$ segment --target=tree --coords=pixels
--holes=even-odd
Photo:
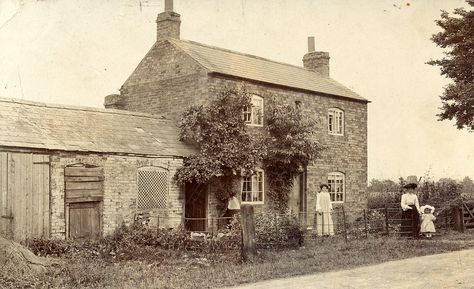
[[[381,192],[385,193],[392,192],[399,192],[401,187],[401,186],[392,180],[388,179],[382,180],[372,179],[368,188],[369,193],[370,192]]]
[[[468,128],[470,131],[474,130],[474,10],[467,11],[463,8],[454,9],[453,16],[449,15],[447,11],[442,11],[441,19],[436,21],[437,25],[441,27],[443,31],[433,35],[431,40],[439,46],[445,49],[450,49],[444,54],[446,55],[443,59],[429,61],[428,64],[441,67],[441,74],[454,81],[447,85],[441,97],[442,103],[442,112],[438,115],[440,120],[456,120],[456,125],[458,129]],[[474,6],[474,0],[465,1],[471,6]]]
[[[461,183],[463,188],[463,192],[464,196],[472,198],[474,197],[474,183],[472,179],[467,176],[466,176]]]

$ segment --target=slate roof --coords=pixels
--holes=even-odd
[[[134,154],[164,156],[184,156],[192,153],[193,149],[178,140],[178,129],[172,121],[163,119],[159,116],[141,113],[116,110],[81,107],[66,106],[33,102],[11,99],[0,98],[0,146],[68,151]]]
[[[343,85],[330,78],[322,77],[318,74],[310,70],[300,67],[278,62],[255,56],[215,47],[191,41],[176,39],[169,39],[169,42],[181,49],[210,72],[212,72],[239,77],[243,78],[305,90],[350,98],[363,101],[367,100]]]

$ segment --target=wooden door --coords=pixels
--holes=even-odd
[[[289,203],[288,203],[290,211],[294,214],[297,214],[305,212],[306,195],[305,194],[305,173],[303,172],[294,178],[292,189],[289,196]]]
[[[2,152],[0,155],[0,212],[1,219],[0,226],[0,232],[8,237],[18,241],[22,241],[28,238],[32,238],[49,237],[50,223],[50,203],[49,156],[45,155],[22,153],[10,153]]]
[[[65,194],[67,221],[67,234],[68,238],[77,239],[98,239],[102,234],[102,227],[101,208],[103,197],[103,169],[99,167],[90,167],[83,165],[76,165],[65,168]]]
[[[207,185],[191,184],[186,184],[185,207],[185,229],[192,231],[206,231],[207,225],[207,193],[208,187]]]
[[[81,203],[73,203],[69,204],[69,238],[74,239],[97,239],[101,236],[100,221],[100,202],[83,202]]]

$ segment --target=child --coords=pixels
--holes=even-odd
[[[435,208],[429,205],[425,205],[420,208],[421,213],[421,218],[422,222],[421,225],[420,232],[426,236],[424,237],[430,238],[432,237],[432,233],[436,232],[435,227],[433,221],[437,218],[433,215],[434,209]]]

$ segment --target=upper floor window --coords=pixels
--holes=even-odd
[[[328,181],[329,191],[330,197],[332,202],[340,203],[344,202],[345,198],[345,176],[343,173],[337,172],[332,172],[328,174]]]
[[[329,134],[338,135],[343,135],[344,133],[344,113],[342,110],[335,108],[330,108],[328,112],[328,128]]]
[[[245,123],[251,125],[262,126],[263,124],[263,98],[257,95],[252,95],[251,101],[251,105],[250,107],[246,107],[243,112],[243,116]]]
[[[250,176],[245,176],[242,178],[241,189],[242,203],[263,204],[264,200],[264,172],[261,170],[254,172],[254,174]]]
[[[137,188],[138,192],[137,201],[137,208],[141,209],[145,209],[166,208],[168,197],[169,184],[168,179],[168,171],[162,168],[156,167],[145,167],[138,169],[137,180]]]

